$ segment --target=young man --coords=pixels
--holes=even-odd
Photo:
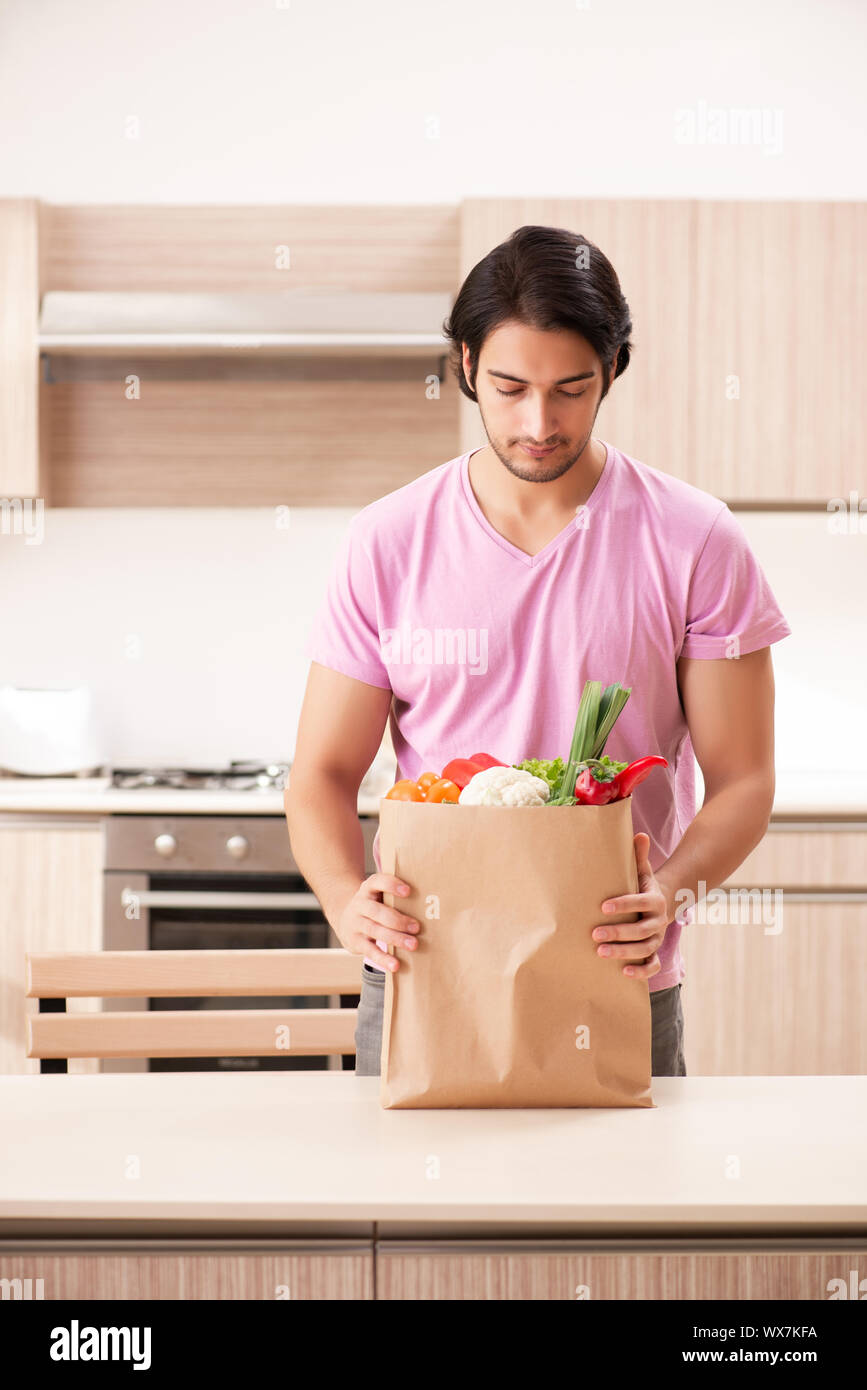
[[[414,778],[481,747],[508,763],[567,754],[584,681],[619,682],[633,690],[606,751],[621,761],[659,753],[669,760],[632,793],[639,892],[612,900],[611,911],[641,913],[640,921],[606,928],[603,903],[593,937],[627,974],[649,980],[653,1075],[684,1075],[680,890],[689,889],[696,899],[725,880],[765,834],[774,800],[774,685],[770,646],[791,632],[738,522],[720,500],[623,453],[591,433],[600,403],[629,362],[631,319],[615,271],[601,251],[582,237],[560,229],[525,225],[483,259],[466,278],[445,328],[460,389],[479,406],[488,444],[441,465],[364,508],[351,521],[307,650],[312,661],[285,802],[293,852],[344,947],[365,957],[356,1036],[358,1075],[379,1074],[385,969],[399,969],[399,952],[415,950],[421,923],[382,902],[382,892],[400,894],[402,881],[379,871],[366,878],[356,795],[389,721],[400,777]],[[706,800],[696,816],[694,753],[702,770]]]

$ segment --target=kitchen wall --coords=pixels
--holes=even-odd
[[[146,761],[192,762],[291,755],[307,669],[300,656],[336,549],[353,509],[293,509],[286,529],[277,528],[271,508],[234,510],[48,510],[43,544],[28,546],[23,537],[3,537],[0,555],[4,634],[0,680],[24,685],[90,683],[106,730],[109,758],[116,763]],[[823,513],[737,513],[794,632],[773,648],[777,687],[777,761],[781,780],[802,774],[833,774],[837,784],[853,779],[867,783],[865,596],[867,592],[867,535],[832,532]]]
[[[457,202],[464,197],[543,193],[581,196],[864,199],[864,165],[851,160],[851,132],[864,126],[858,27],[867,32],[867,12],[856,3],[736,2],[721,8],[678,3],[542,3],[534,6],[532,33],[521,3],[443,3],[424,15],[398,4],[306,6],[296,0],[153,0],[148,6],[46,0],[0,6],[0,128],[18,133],[0,144],[0,194],[79,203]],[[105,728],[107,757],[116,764],[291,755],[306,672],[300,653],[350,509],[294,510],[288,530],[277,529],[271,510],[47,510],[43,545],[0,535],[0,594],[3,627],[0,684],[91,684]],[[867,590],[867,536],[831,534],[825,514],[739,514],[794,632],[774,649],[778,699],[777,763],[782,777],[824,768],[842,778],[867,776],[863,713],[867,674],[862,597]],[[713,108],[756,110],[760,137],[750,143],[713,143],[706,121]],[[865,474],[853,460],[853,489]]]

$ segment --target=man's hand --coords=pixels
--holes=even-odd
[[[382,892],[404,896],[411,891],[409,885],[393,875],[377,872],[365,878],[344,909],[335,925],[335,931],[345,949],[356,954],[366,955],[381,968],[393,971],[400,965],[397,958],[382,950],[376,943],[377,938],[389,944],[412,951],[418,946],[416,935],[420,928],[416,919],[384,904],[382,900]]]
[[[616,957],[630,963],[623,966],[623,974],[647,979],[662,969],[657,952],[669,923],[675,917],[665,889],[654,875],[648,859],[650,839],[643,831],[634,835],[634,842],[639,884],[639,892],[605,900],[600,906],[604,912],[640,912],[640,920],[633,923],[601,924],[592,931],[594,941],[610,943],[598,947],[598,955]]]

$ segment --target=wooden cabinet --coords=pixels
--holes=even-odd
[[[850,1267],[864,1256],[848,1248],[799,1248],[794,1240],[788,1250],[754,1241],[751,1249],[704,1245],[694,1241],[672,1242],[674,1248],[644,1251],[626,1241],[611,1241],[611,1251],[587,1250],[567,1241],[550,1240],[543,1245],[491,1241],[477,1244],[378,1242],[376,1248],[377,1300],[646,1300],[651,1301],[716,1300],[828,1300],[832,1279],[848,1280]]]
[[[849,1289],[849,1272],[867,1253],[864,1243],[788,1239],[715,1242],[686,1237],[641,1243],[624,1239],[590,1242],[566,1239],[415,1241],[360,1239],[187,1240],[0,1240],[0,1255],[11,1298],[83,1301],[95,1300],[145,1301],[196,1300],[439,1301],[443,1300],[552,1301],[827,1300],[840,1279]]]
[[[70,1241],[55,1243],[48,1241],[0,1242],[4,1278],[23,1281],[19,1289],[14,1286],[12,1296],[76,1301],[101,1300],[372,1300],[374,1287],[372,1241],[323,1240],[319,1241],[266,1241],[267,1249],[235,1240],[224,1246],[219,1242],[150,1241],[136,1245],[124,1242]]]
[[[863,332],[867,278],[861,272],[867,222],[867,203],[635,199],[493,198],[430,206],[232,208],[54,206],[31,199],[0,199],[0,496],[43,497],[54,506],[157,505],[361,505],[485,440],[478,408],[461,395],[450,372],[411,363],[401,375],[378,380],[356,362],[318,380],[254,358],[244,371],[217,362],[184,364],[122,358],[107,375],[85,358],[41,380],[38,340],[40,294],[53,290],[281,292],[291,283],[296,288],[453,295],[478,261],[522,224],[546,224],[581,231],[611,259],[633,314],[633,359],[600,408],[599,432],[629,454],[730,502],[782,506],[850,499],[851,466],[867,429]],[[382,257],[384,236],[396,254]]]
[[[681,945],[686,973],[682,992],[687,1075],[842,1075],[867,1073],[867,1004],[862,983],[867,973],[867,825],[860,823],[775,824],[729,881],[694,909],[695,920],[682,930]]]
[[[29,951],[94,951],[102,948],[102,902],[103,828],[101,820],[50,818],[33,815],[19,818],[0,817],[0,949],[3,1029],[0,1035],[0,1073],[38,1073],[39,1061],[26,1058],[25,1013],[37,1011],[37,1001],[25,998],[25,954]],[[72,1059],[69,1064],[70,1073],[98,1074],[98,1059]],[[69,1012],[98,1010],[99,1000],[69,1000]]]
[[[567,228],[595,242],[613,264],[632,313],[634,351],[627,371],[615,381],[600,409],[597,433],[640,461],[678,477],[730,503],[813,504],[824,510],[830,497],[848,501],[853,479],[851,460],[859,458],[867,425],[867,395],[859,388],[865,372],[863,323],[867,309],[867,279],[861,270],[867,233],[867,203],[844,202],[532,198],[467,199],[462,206],[461,277],[520,225],[537,224]],[[461,397],[461,448],[467,451],[485,440],[477,406]]]
[[[867,231],[867,204],[854,202],[702,201],[694,202],[688,280],[690,305],[689,452],[676,469],[686,480],[727,500],[817,501],[823,508],[831,497],[847,500],[856,482],[853,460],[861,458],[867,418],[864,390],[864,331],[867,280],[862,269]]]
[[[388,308],[376,296],[431,296],[449,307],[456,283],[460,211],[458,204],[366,206],[69,206],[10,199],[0,208],[0,332],[0,443],[9,462],[6,492],[31,492],[38,483],[50,506],[362,506],[455,456],[458,436],[458,387],[443,369],[440,311],[431,309],[433,343],[418,349],[412,338],[427,335],[427,317],[418,333],[388,333]],[[115,346],[48,343],[40,371],[37,319],[42,296],[55,292],[280,296],[287,294],[371,295],[370,319],[345,342],[317,347],[293,360],[272,347],[135,343]],[[332,336],[326,303],[323,337]]]

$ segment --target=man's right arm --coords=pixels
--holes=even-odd
[[[366,875],[363,838],[357,810],[358,791],[363,778],[379,750],[390,707],[392,691],[359,681],[312,661],[298,728],[295,750],[284,800],[292,852],[301,872],[321,903],[325,916],[346,949],[366,955],[383,968],[398,962],[375,945],[376,936],[396,946],[415,948],[415,938],[405,933],[419,929],[416,920],[381,903],[381,891],[398,892],[399,881],[391,875]]]

